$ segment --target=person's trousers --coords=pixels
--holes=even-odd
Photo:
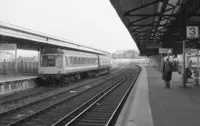
[[[170,88],[170,81],[165,81],[165,87]]]

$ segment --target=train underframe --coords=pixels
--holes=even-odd
[[[102,69],[94,70],[81,72],[77,72],[69,74],[43,74],[39,75],[38,80],[40,85],[62,85],[71,83],[72,81],[79,80],[83,78],[95,76],[93,77],[97,77],[103,74],[110,74],[110,68],[104,68]]]

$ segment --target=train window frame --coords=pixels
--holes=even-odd
[[[56,67],[56,55],[52,55],[52,54],[50,55],[50,54],[42,54],[42,55],[40,55],[40,67]],[[53,61],[51,63],[53,63],[51,65],[49,65],[50,63],[49,62],[50,62],[49,60],[50,60],[49,56],[53,56]],[[48,57],[45,59],[44,57]],[[53,65],[52,65],[53,64]]]
[[[65,65],[66,67],[69,66],[68,59],[67,55],[66,57],[65,55]]]

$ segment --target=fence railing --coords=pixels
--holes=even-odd
[[[15,63],[13,62],[0,62],[0,75],[4,75],[17,74],[24,74],[37,75],[38,73],[38,62],[27,62],[19,61],[21,62],[17,62],[17,67],[15,70]]]

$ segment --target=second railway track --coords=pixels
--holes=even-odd
[[[32,120],[34,116],[35,117],[48,110],[55,107],[56,105],[61,104],[62,104],[63,101],[68,100],[69,100],[70,97],[65,97],[66,94],[63,94],[61,97],[63,98],[56,97],[56,96],[51,98],[51,100],[49,99],[46,100],[46,103],[42,102],[40,104],[40,102],[34,105],[34,104],[30,106],[31,105],[25,106],[27,107],[17,109],[13,109],[13,110],[7,113],[4,113],[0,115],[0,121],[1,125],[24,125],[22,124],[20,123],[23,122],[28,119],[29,121],[30,117]],[[71,99],[76,93],[72,94],[73,93],[68,93],[71,95]],[[29,124],[24,124],[27,125],[32,125],[28,123]],[[62,99],[64,98],[65,100]],[[44,119],[43,117],[42,119]]]
[[[125,77],[123,78],[113,86],[111,86],[92,98],[81,106],[64,117],[52,125],[53,126],[114,126],[118,115],[127,97],[133,86],[134,85],[138,75],[139,75],[139,72],[137,73],[132,72]],[[130,76],[132,77],[130,79],[129,75]]]

